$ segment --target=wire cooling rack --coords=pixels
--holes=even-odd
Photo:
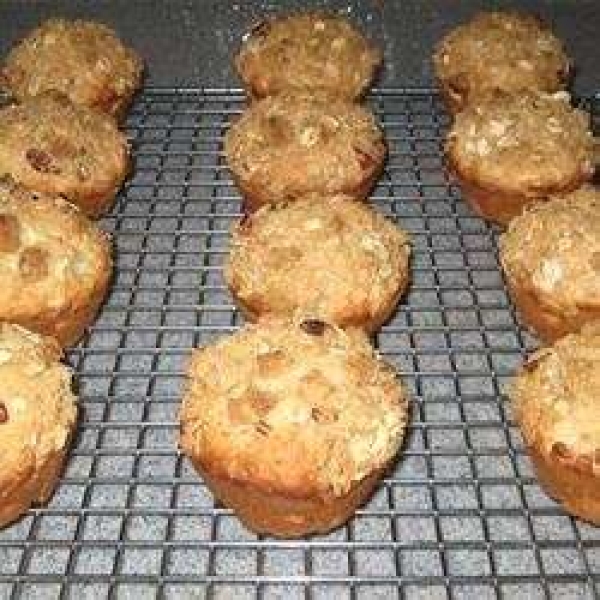
[[[260,538],[244,530],[230,511],[218,506],[177,449],[177,411],[186,358],[191,347],[210,342],[241,324],[220,275],[231,222],[239,213],[239,196],[227,173],[222,154],[222,139],[231,117],[243,108],[243,97],[238,90],[148,90],[137,100],[127,124],[136,159],[136,172],[103,225],[115,234],[116,274],[111,296],[86,340],[67,357],[76,370],[81,399],[80,429],[62,482],[49,506],[32,510],[20,522],[0,532],[0,598],[334,598],[477,598],[600,598],[600,530],[568,517],[537,485],[504,393],[508,379],[535,341],[520,328],[505,290],[497,259],[497,231],[469,212],[444,169],[440,150],[447,122],[438,97],[427,90],[379,90],[369,99],[385,127],[390,149],[388,165],[372,200],[375,206],[413,234],[413,287],[392,321],[377,335],[379,350],[400,369],[414,399],[413,416],[402,458],[373,499],[347,526],[327,536],[293,542]],[[598,127],[600,100],[588,100]]]

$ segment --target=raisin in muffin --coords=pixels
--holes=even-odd
[[[295,198],[310,192],[329,193],[344,193],[359,199],[366,197],[382,170],[386,152],[383,135],[373,115],[366,107],[341,99],[332,99],[322,94],[292,93],[266,98],[253,104],[234,122],[225,137],[225,153],[234,179],[245,199],[247,208],[252,210],[262,205]]]
[[[247,326],[235,334],[193,353],[188,372],[188,382],[181,410],[181,446],[216,497],[227,506],[233,508],[245,525],[254,531],[284,537],[295,537],[330,530],[342,524],[367,500],[399,449],[406,425],[408,404],[404,390],[391,368],[376,356],[365,335],[358,330],[342,330],[317,320],[295,321],[268,320],[256,325]]]
[[[525,205],[544,199],[549,195],[570,192],[591,179],[594,173],[594,149],[589,114],[570,106],[568,94],[561,92],[551,95],[528,92],[515,96],[496,92],[471,104],[457,116],[449,133],[446,148],[447,159],[462,188],[465,199],[481,217],[504,224],[519,214]]]
[[[122,118],[141,82],[143,63],[136,53],[121,42],[113,30],[102,24],[80,20],[50,19],[32,31],[9,52],[0,75],[2,83],[18,101],[51,90],[56,90],[68,95],[73,102]]]
[[[34,331],[54,337],[64,346],[73,345],[82,335],[86,327],[92,322],[107,291],[112,270],[111,249],[108,237],[102,232],[74,206],[59,197],[31,193],[3,179],[0,183],[0,320],[17,323]]]
[[[236,69],[250,95],[257,98],[292,90],[323,90],[332,95],[339,95],[349,99],[355,99],[362,95],[373,79],[382,61],[381,52],[365,39],[355,27],[342,17],[318,12],[306,12],[265,19],[253,27],[246,36],[235,61]]]
[[[342,326],[358,326],[372,333],[389,318],[408,283],[410,247],[408,235],[379,213],[344,196],[323,197],[311,196],[286,205],[264,207],[252,215],[245,216],[232,229],[231,249],[225,268],[225,278],[236,302],[251,321],[268,314],[283,316],[298,314],[327,321]]]
[[[548,202],[537,204],[512,221],[500,241],[500,256],[510,294],[524,321],[545,341],[552,341],[570,332],[576,332],[587,322],[600,318],[600,191],[592,186],[585,186],[566,196],[551,198]]]
[[[561,42],[546,25],[534,16],[509,11],[479,13],[468,22],[454,29],[437,45],[434,55],[434,70],[444,98],[450,111],[455,114],[461,110],[477,96],[497,90],[516,93],[529,89],[551,93],[566,88],[572,67]]]
[[[65,95],[49,92],[0,110],[0,174],[7,174],[27,188],[37,191],[63,195],[92,217],[98,216],[110,208],[129,170],[129,151],[125,135],[118,130],[114,119],[89,108],[73,104]]]
[[[60,363],[61,351],[55,340],[32,333],[16,325],[0,323],[0,449],[0,527],[7,525],[25,513],[31,505],[46,502],[54,490],[61,471],[76,421],[76,400],[71,388],[71,371]]]
[[[538,351],[527,361],[514,381],[511,394],[515,413],[539,480],[546,492],[564,505],[566,511],[600,526],[600,404],[598,400],[600,392],[600,323],[585,325],[580,333],[567,335],[552,346]]]

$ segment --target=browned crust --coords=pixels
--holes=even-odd
[[[342,327],[357,327],[364,330],[367,334],[372,335],[392,317],[401,298],[407,290],[409,283],[409,279],[405,279],[399,283],[398,290],[391,301],[374,314],[369,314],[368,319],[365,314],[361,315],[349,315],[349,317],[340,319],[335,323]],[[230,287],[230,292],[235,303],[246,321],[253,323],[259,322],[260,318],[269,313],[269,309],[258,299],[254,298],[249,301],[239,296],[235,288]]]
[[[568,512],[595,525],[600,525],[600,477],[593,475],[592,464],[590,457],[569,457],[563,458],[555,454],[549,455],[534,448],[528,449],[540,483],[547,493],[561,503]]]
[[[456,87],[445,81],[438,80],[439,91],[447,111],[450,116],[454,116],[460,112],[466,105],[466,94],[459,92]]]
[[[0,481],[0,529],[17,519],[27,511],[32,505],[45,503],[53,493],[64,464],[69,442],[67,441],[63,450],[52,453],[43,464],[37,470],[28,462],[28,468],[16,473],[13,472],[8,480]]]
[[[567,334],[577,332],[587,323],[600,318],[600,305],[582,308],[578,307],[575,313],[566,314],[550,307],[523,280],[512,279],[507,274],[506,278],[507,286],[512,301],[517,308],[522,321],[540,338],[545,342],[549,343],[553,342]]]
[[[463,169],[450,151],[446,155],[447,163],[454,174],[461,188],[463,197],[476,214],[487,220],[506,226],[510,220],[522,213],[524,207],[535,202],[544,201],[550,195],[570,192],[578,188],[588,180],[586,173],[580,172],[560,186],[548,186],[538,189],[534,195],[530,189],[525,193],[504,190],[492,185],[485,185],[473,178],[469,172]]]
[[[202,477],[214,496],[226,506],[234,510],[237,515],[247,528],[259,534],[266,534],[284,538],[292,538],[331,531],[346,522],[360,506],[366,502],[373,492],[386,469],[377,470],[355,484],[348,493],[342,496],[326,495],[308,495],[298,496],[265,489],[254,482],[245,482],[233,480],[220,472],[212,470],[196,458],[191,457],[192,463]]]

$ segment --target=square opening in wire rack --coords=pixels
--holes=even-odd
[[[126,123],[135,159],[135,171],[102,225],[114,234],[116,273],[111,295],[85,341],[68,355],[78,380],[81,410],[79,429],[61,484],[48,506],[32,509],[22,520],[0,532],[0,598],[316,598],[496,598],[597,597],[600,593],[600,530],[568,517],[537,485],[505,396],[505,384],[535,342],[519,325],[504,286],[497,257],[498,231],[469,212],[443,166],[442,147],[448,120],[437,95],[429,90],[381,89],[368,99],[384,126],[389,146],[389,161],[372,198],[373,205],[411,233],[414,251],[411,289],[392,320],[379,332],[376,342],[382,354],[400,370],[414,400],[413,414],[403,455],[374,497],[348,525],[329,535],[291,542],[259,537],[245,530],[231,512],[218,505],[177,449],[177,415],[186,360],[192,347],[210,342],[235,330],[241,322],[224,285],[221,270],[231,223],[240,214],[240,198],[228,174],[222,151],[223,136],[232,118],[244,109],[244,98],[240,90],[153,89],[139,96]],[[584,100],[598,129],[600,99]]]

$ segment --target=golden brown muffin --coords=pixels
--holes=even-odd
[[[407,420],[408,403],[404,390],[392,369],[375,354],[366,336],[357,329],[343,330],[317,320],[291,321],[268,320],[245,328],[213,345],[194,351],[188,371],[188,382],[181,410],[181,446],[216,497],[234,510],[247,527],[257,532],[283,537],[296,537],[330,530],[344,523],[360,505],[366,501],[395,456],[401,444]]]
[[[0,175],[9,175],[15,180],[31,190],[62,195],[81,208],[88,216],[96,217],[110,209],[117,193],[129,171],[130,164],[127,140],[124,134],[119,131],[113,118],[83,106],[74,105],[66,96],[52,92],[25,100],[22,104],[12,105],[0,110]]]
[[[497,93],[474,102],[457,116],[449,133],[446,145],[447,159],[462,188],[465,199],[481,217],[504,224],[521,212],[524,206],[543,199],[550,195],[570,192],[591,179],[594,173],[594,153],[589,114],[570,106],[568,94],[561,92],[551,95],[531,92],[515,96]]]
[[[53,492],[60,474],[76,421],[76,400],[71,388],[71,371],[60,363],[61,351],[55,340],[38,335],[12,324],[0,323],[0,467],[0,528],[18,518],[32,505],[46,502]]]
[[[500,256],[510,294],[524,321],[545,341],[550,342],[570,332],[576,332],[587,322],[600,318],[600,190],[591,186],[584,186],[577,191],[562,197],[551,198],[548,202],[537,204],[512,221],[500,240]]]
[[[141,83],[143,64],[138,55],[119,40],[113,30],[102,24],[80,20],[50,19],[32,31],[9,52],[0,75],[3,85],[19,100],[38,95],[49,90],[56,90],[69,96],[72,101],[112,115],[119,119],[123,117],[136,91]]]
[[[85,329],[93,320],[107,292],[112,270],[111,249],[109,238],[75,207],[61,198],[31,193],[3,179],[0,183],[0,320],[17,323],[34,331],[54,337],[64,346],[73,345],[83,334]]]
[[[512,11],[504,12],[485,12],[477,14],[468,22],[454,29],[437,45],[433,59],[434,69],[442,94],[451,113],[455,114],[480,95],[498,90],[517,94],[525,90],[536,90],[551,93],[565,88],[569,81],[571,66],[560,40],[536,17]]]
[[[357,326],[372,333],[389,318],[408,283],[410,247],[408,235],[379,213],[344,196],[323,197],[311,196],[286,205],[264,207],[252,215],[247,215],[232,227],[231,250],[225,268],[225,277],[234,298],[247,317],[253,321],[266,314],[283,316],[298,315],[319,319],[342,326]]]
[[[251,105],[231,127],[225,136],[225,153],[234,179],[244,196],[247,208],[252,211],[262,205],[295,198],[310,192],[326,194],[343,193],[358,199],[366,198],[382,170],[386,153],[386,148],[382,132],[373,115],[366,107],[341,99],[332,99],[322,94],[292,93],[266,98]]]
[[[526,362],[514,382],[511,394],[517,419],[541,484],[550,495],[563,504],[567,512],[600,526],[600,404],[598,400],[600,392],[600,323],[585,325],[580,333],[567,335],[552,346],[538,351]]]
[[[382,61],[381,52],[365,39],[353,25],[340,16],[315,11],[268,18],[255,25],[246,36],[235,61],[236,69],[250,95],[257,98],[292,90],[323,90],[332,95],[338,95],[350,99],[355,99],[361,96],[372,81]]]

